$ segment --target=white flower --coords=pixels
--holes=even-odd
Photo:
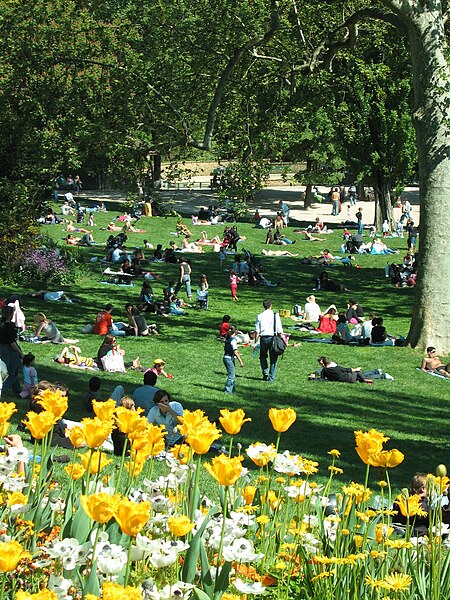
[[[97,566],[101,573],[111,575],[118,575],[122,571],[125,566],[127,562],[127,554],[122,548],[120,552],[116,551],[112,554],[103,554],[98,556],[97,562]],[[116,545],[115,548],[119,548]]]
[[[432,529],[433,533],[437,536],[441,537],[444,535],[448,535],[450,531],[450,525],[442,523],[438,526],[433,526]]]
[[[57,595],[59,600],[71,600],[72,596],[67,593],[72,585],[73,587],[73,583],[71,580],[56,576],[51,574],[48,582],[47,587]]]
[[[291,455],[288,450],[281,454],[277,454],[274,461],[274,470],[280,473],[286,474],[297,475],[301,472],[302,466],[302,459],[297,455]]]
[[[247,527],[252,527],[255,523],[255,516],[242,512],[230,511],[229,515],[231,519],[235,524]]]
[[[22,492],[23,489],[29,485],[20,477],[18,477],[7,475],[9,476],[0,476],[0,483],[5,491],[12,492]]]
[[[152,509],[156,512],[165,512],[169,509],[170,505],[171,504],[169,499],[162,495],[160,495],[153,497],[149,498],[151,505]]]
[[[181,581],[179,581],[171,585],[169,584],[165,586],[159,592],[160,600],[187,600],[191,595],[192,591],[195,586]]]
[[[238,591],[244,594],[264,594],[266,589],[260,582],[245,582],[240,579],[235,579],[234,585]]]
[[[255,552],[253,542],[244,538],[234,539],[231,544],[223,548],[223,558],[228,562],[236,561],[245,563],[259,560],[263,558],[264,554]]]
[[[8,450],[8,456],[9,458],[18,462],[26,463],[29,461],[30,455],[28,448],[24,447],[19,448],[13,447],[9,447]]]
[[[303,482],[300,486],[285,486],[284,488],[289,498],[295,498],[299,496],[309,497],[313,493],[313,489],[309,486],[307,482]]]
[[[158,549],[158,550],[152,553],[149,557],[151,564],[156,568],[160,568],[164,567],[169,566],[175,563],[177,559],[177,554],[175,551],[169,552],[165,552],[162,547]]]
[[[267,445],[260,442],[256,442],[258,443],[253,444],[246,449],[247,456],[252,459],[259,459],[261,455],[266,454],[272,455],[274,451],[273,445]]]

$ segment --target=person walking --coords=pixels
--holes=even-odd
[[[355,216],[357,220],[358,226],[358,235],[363,235],[363,222],[362,207],[360,207],[359,206],[358,211]]]
[[[275,334],[282,334],[283,330],[280,317],[278,313],[274,313],[272,309],[272,302],[269,298],[263,301],[264,311],[257,316],[255,325],[256,337],[256,341],[260,340],[260,363],[264,381],[275,382],[276,367],[278,356],[271,348],[273,339]]]
[[[237,296],[237,294],[238,284],[241,280],[236,271],[237,270],[231,269],[230,272],[230,287],[232,295],[232,300],[237,302],[239,300]]]
[[[188,300],[192,300],[191,281],[191,270],[190,261],[185,259],[180,264],[180,271],[179,280],[176,285],[175,290],[175,294],[179,294],[178,293],[183,284],[185,285],[186,293]]]
[[[224,392],[231,394],[235,392],[235,360],[237,359],[241,367],[245,366],[238,351],[238,344],[235,337],[236,327],[230,326],[227,332],[224,347],[224,351],[223,362],[226,368],[228,376],[225,386]]]

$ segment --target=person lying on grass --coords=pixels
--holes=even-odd
[[[422,360],[421,369],[426,372],[432,372],[447,378],[450,378],[450,363],[444,365],[442,360],[437,356],[436,349],[431,346],[427,348],[427,356]]]
[[[389,373],[385,373],[380,369],[376,369],[362,372],[360,367],[356,368],[348,368],[338,365],[328,357],[323,356],[318,358],[318,360],[320,367],[313,373],[308,376],[308,380],[325,380],[339,382],[355,383],[357,382],[369,384],[373,384],[373,379],[380,379],[395,380]]]

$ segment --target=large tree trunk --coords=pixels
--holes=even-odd
[[[414,117],[418,147],[420,192],[421,197],[419,266],[413,315],[407,341],[414,347],[425,348],[429,345],[435,346],[439,353],[450,354],[450,259],[448,242],[450,229],[450,133],[448,124],[450,101],[450,71],[446,56],[447,51],[441,5],[439,1],[429,2],[426,9],[421,2],[404,2],[400,12],[407,26],[412,61],[415,108]]]
[[[385,220],[389,222],[390,231],[395,231],[395,222],[390,193],[390,185],[379,170],[376,174],[374,189],[375,199],[375,209],[374,226],[380,231]]]

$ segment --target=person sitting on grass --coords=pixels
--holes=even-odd
[[[422,361],[421,369],[426,372],[431,372],[442,376],[450,379],[450,363],[444,365],[442,360],[437,356],[437,352],[435,347],[430,346],[426,349],[427,355]]]
[[[160,389],[156,386],[157,376],[154,371],[150,369],[144,372],[143,385],[136,388],[133,393],[132,397],[134,401],[136,408],[142,408],[144,416],[147,416],[148,412],[155,406],[154,397],[156,393]]]
[[[177,428],[179,422],[179,418],[183,415],[184,409],[180,402],[172,401],[169,393],[163,390],[158,390],[154,397],[155,406],[148,412],[147,418],[150,423],[157,425],[164,425],[166,432],[166,439],[165,437],[166,448],[170,448],[182,441],[182,437]]]
[[[348,323],[346,315],[343,313],[339,313],[338,318],[336,330],[335,334],[333,334],[332,339],[335,343],[342,344],[348,344],[356,341],[356,337],[353,336]]]
[[[376,346],[392,346],[396,345],[396,341],[394,337],[388,334],[386,329],[383,324],[383,317],[377,317],[372,320],[372,327],[369,345]]]
[[[338,317],[337,312],[335,305],[331,305],[320,318],[319,324],[316,330],[324,334],[329,333],[333,334],[336,332],[337,324]]]

